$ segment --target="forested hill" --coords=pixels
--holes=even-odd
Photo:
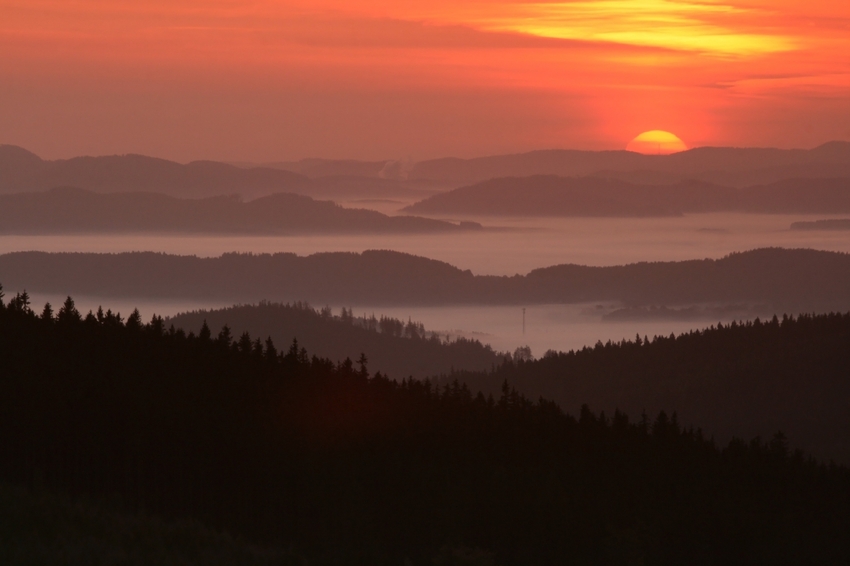
[[[764,441],[735,441],[721,448],[667,413],[636,421],[619,412],[604,418],[585,407],[575,419],[547,400],[532,402],[506,386],[501,394],[490,399],[456,383],[437,390],[430,383],[389,381],[357,363],[334,364],[292,347],[287,352],[247,336],[234,342],[226,332],[189,334],[166,328],[160,318],[143,325],[135,313],[124,322],[109,313],[81,317],[70,299],[57,311],[33,312],[24,295],[18,295],[0,307],[0,479],[37,492],[44,489],[111,500],[147,517],[195,519],[258,544],[284,547],[279,563],[400,565],[487,564],[506,566],[581,564],[844,564],[850,561],[850,474],[846,468],[820,465],[791,450],[781,434]],[[99,538],[106,527],[84,523],[88,531],[71,537],[56,563],[67,564],[82,536],[87,542],[85,561],[113,564],[122,557],[105,555]],[[37,558],[37,533],[1,541],[0,550],[8,556],[22,550],[39,565],[56,556],[52,545]],[[171,538],[172,545],[230,550],[249,564],[259,562],[220,538],[201,540],[184,530],[185,543]],[[161,532],[142,519],[127,535],[155,545]],[[15,533],[13,517],[0,532]]]
[[[663,408],[677,411],[682,423],[698,423],[708,433],[723,439],[736,435],[765,437],[781,429],[793,443],[819,456],[850,463],[850,412],[846,411],[850,393],[850,314],[831,314],[724,325],[675,337],[657,337],[619,343],[599,344],[572,353],[550,353],[536,361],[503,365],[494,373],[466,373],[453,375],[475,389],[497,393],[505,379],[516,386],[520,392],[531,398],[544,397],[554,400],[567,410],[576,410],[583,402],[610,413],[616,409],[632,414],[654,413]]]
[[[439,233],[482,228],[476,223],[457,224],[412,216],[388,216],[372,210],[344,208],[330,201],[318,201],[305,196],[288,193],[279,193],[245,202],[236,196],[221,196],[196,199],[182,199],[156,193],[99,193],[73,188],[61,188],[39,193],[23,193],[0,196],[0,234],[141,233],[250,234],[255,235],[334,234]]]
[[[737,189],[698,181],[686,181],[673,184],[635,184],[612,178],[537,176],[497,178],[431,196],[408,207],[406,211],[419,214],[451,214],[519,216],[614,217],[635,217],[679,215],[687,213],[726,212],[771,213],[850,213],[850,175],[842,178],[786,179],[770,184]]]
[[[0,255],[0,278],[8,287],[36,292],[107,296],[215,299],[233,302],[282,301],[306,301],[316,304],[376,305],[401,304],[429,305],[452,304],[534,304],[620,301],[630,305],[685,305],[710,302],[760,305],[772,312],[850,310],[850,254],[812,250],[771,248],[732,254],[723,258],[674,262],[640,263],[609,267],[563,265],[535,270],[522,277],[477,276],[446,263],[392,251],[369,251],[358,253],[321,253],[303,257],[292,254],[228,254],[215,258],[145,253],[104,254],[23,252]]]
[[[350,310],[342,309],[342,314],[334,316],[328,308],[317,311],[305,304],[261,303],[257,305],[243,305],[222,309],[179,314],[166,320],[166,324],[197,333],[205,322],[212,328],[229,327],[235,337],[247,332],[254,336],[271,337],[277,344],[290,344],[295,338],[300,346],[321,357],[341,361],[347,358],[355,359],[367,351],[371,368],[391,377],[400,379],[408,377],[421,378],[447,373],[454,369],[487,370],[505,358],[476,340],[438,335],[411,321],[403,321],[388,317],[353,316]]]

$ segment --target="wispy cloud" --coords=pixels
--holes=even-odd
[[[599,41],[691,51],[727,57],[786,51],[798,47],[795,37],[767,28],[754,31],[747,26],[735,26],[735,18],[751,19],[754,15],[770,16],[765,10],[735,6],[718,2],[703,2],[668,0],[599,0],[589,1],[532,3],[519,3],[506,8],[505,13],[492,17],[482,17],[477,23],[486,29],[509,30],[545,37]]]

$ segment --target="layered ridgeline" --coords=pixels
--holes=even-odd
[[[770,313],[850,310],[850,254],[812,250],[770,248],[732,254],[720,259],[643,263],[606,267],[563,265],[533,270],[526,275],[492,276],[474,275],[443,262],[391,251],[368,251],[361,253],[322,253],[306,256],[291,254],[228,254],[212,258],[146,253],[109,254],[21,252],[0,255],[0,280],[8,287],[32,292],[110,297],[147,297],[207,299],[251,303],[265,299],[279,302],[306,301],[316,304],[372,305],[529,304],[618,302],[632,308],[647,306],[685,307],[700,304],[732,304]]]
[[[787,150],[764,148],[703,147],[668,155],[646,155],[625,151],[544,150],[519,154],[492,156],[470,159],[446,158],[414,163],[407,175],[407,179],[426,179],[451,185],[460,186],[500,177],[525,177],[534,175],[581,176],[597,176],[638,183],[673,183],[686,180],[697,180],[726,186],[743,187],[793,178],[821,178],[850,177],[850,142],[830,142],[810,150]]]
[[[670,185],[635,184],[615,179],[595,177],[565,177],[537,175],[528,177],[513,177],[493,179],[432,196],[407,207],[405,211],[420,214],[462,214],[466,215],[632,217],[680,215],[686,213],[729,212],[764,213],[850,213],[850,178],[788,179],[770,184],[740,188],[725,187],[698,181],[685,181]]]
[[[0,195],[0,234],[125,233],[145,233],[268,234],[410,233],[453,232],[482,228],[479,224],[468,222],[458,224],[411,216],[388,216],[371,210],[344,208],[330,201],[318,201],[306,196],[287,193],[274,194],[245,202],[237,196],[223,196],[194,199],[182,199],[156,193],[99,193],[73,188],[58,188],[46,192]]]
[[[209,161],[198,161],[186,164],[138,155],[79,157],[63,160],[45,160],[22,148],[0,144],[0,193],[42,191],[61,186],[73,186],[96,191],[133,191],[160,192],[177,196],[206,196],[236,193],[248,195],[288,192],[335,198],[356,196],[418,198],[438,188],[454,188],[500,177],[524,177],[533,175],[596,176],[643,184],[664,184],[695,180],[726,186],[743,187],[793,178],[825,178],[850,177],[850,142],[832,142],[810,150],[788,150],[753,148],[700,148],[665,156],[640,154],[624,151],[545,150],[513,155],[501,155],[470,159],[444,158],[415,163],[389,160],[368,162],[348,160],[307,159],[295,162],[236,165]]]
[[[275,343],[288,345],[297,340],[298,345],[321,357],[341,362],[347,358],[355,360],[368,351],[369,367],[391,377],[400,379],[408,377],[423,378],[462,369],[475,370],[489,369],[510,355],[498,353],[477,341],[426,330],[422,324],[383,316],[354,316],[351,310],[343,308],[340,315],[333,315],[330,308],[316,310],[304,303],[282,304],[264,302],[257,305],[243,305],[222,309],[197,311],[178,315],[167,319],[166,323],[197,334],[205,322],[210,328],[217,329],[227,326],[234,337],[238,337],[247,332],[253,336],[271,337]]]
[[[790,227],[791,230],[814,231],[839,231],[850,230],[850,219],[824,219],[826,220],[808,221],[804,221],[792,223]]]
[[[584,408],[576,419],[546,400],[532,402],[510,388],[490,399],[456,383],[437,390],[428,382],[393,382],[358,364],[335,364],[294,348],[281,352],[272,343],[166,330],[160,318],[145,325],[134,314],[124,323],[110,315],[81,317],[70,300],[57,312],[33,313],[18,296],[0,310],[0,475],[8,484],[114,501],[129,513],[144,510],[136,525],[104,512],[109,522],[88,519],[79,508],[48,502],[39,509],[2,491],[0,553],[40,564],[65,564],[80,556],[79,541],[85,539],[85,562],[130,563],[130,556],[156,563],[184,563],[205,550],[215,553],[200,563],[220,564],[225,551],[237,564],[261,564],[262,553],[195,528],[174,529],[172,518],[195,519],[261,545],[279,546],[287,552],[265,554],[268,564],[455,564],[544,565],[800,563],[839,564],[850,561],[850,472],[844,467],[822,466],[791,450],[781,434],[764,441],[734,441],[722,447],[667,413],[636,421],[619,412],[604,418]],[[731,363],[746,353],[737,347],[714,350]],[[166,527],[144,518],[153,514],[163,517]],[[5,503],[27,514],[10,515]],[[19,537],[21,523],[33,528]],[[68,515],[77,529],[68,533]]]
[[[654,414],[661,408],[677,411],[680,421],[698,424],[722,441],[736,435],[767,437],[779,429],[796,445],[818,456],[850,464],[850,413],[846,410],[850,392],[850,314],[813,315],[722,325],[673,337],[638,337],[633,341],[599,344],[568,353],[549,352],[539,360],[504,364],[492,372],[461,372],[451,376],[478,390],[498,394],[505,379],[530,399],[540,396],[554,400],[570,412],[587,403],[610,414],[617,409],[632,414]]]
[[[259,195],[280,192],[291,192],[319,197],[401,197],[413,200],[433,192],[427,182],[401,182],[383,162],[375,171],[372,163],[306,160],[293,167],[247,165],[243,166],[211,161],[197,161],[186,164],[140,155],[120,155],[93,157],[79,157],[62,160],[46,160],[20,147],[0,144],[0,193],[38,192],[64,186],[72,186],[94,191],[113,192],[157,192],[182,197],[196,197],[226,194]],[[386,169],[387,175],[380,174]]]

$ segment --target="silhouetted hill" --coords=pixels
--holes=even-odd
[[[833,314],[722,325],[681,335],[598,345],[567,353],[548,353],[540,360],[502,365],[495,372],[461,373],[448,377],[466,382],[472,389],[498,394],[505,379],[529,398],[551,398],[571,412],[585,402],[610,414],[616,409],[632,414],[654,413],[661,407],[676,412],[684,423],[699,423],[705,432],[724,442],[734,435],[767,437],[781,429],[793,444],[820,457],[850,462],[850,413],[846,410],[850,392],[850,314]]]
[[[796,222],[791,224],[790,229],[793,230],[850,230],[850,219],[826,219],[828,220],[806,221]]]
[[[823,213],[850,212],[850,178],[828,179],[788,179],[771,184],[738,189],[696,181],[681,182],[671,185],[641,185],[597,177],[565,177],[536,175],[529,177],[512,177],[493,179],[432,196],[405,208],[406,211],[424,214],[506,215],[519,216],[661,216],[691,213],[731,211],[757,213]]]
[[[236,337],[246,332],[259,337],[271,337],[276,344],[290,344],[296,338],[300,346],[321,357],[337,361],[356,358],[367,352],[371,368],[391,377],[401,379],[408,377],[423,378],[449,372],[454,369],[485,370],[504,358],[476,340],[456,339],[448,341],[418,324],[385,317],[378,319],[371,317],[333,316],[328,309],[317,311],[304,304],[261,303],[253,306],[243,305],[222,309],[179,314],[166,320],[166,324],[173,324],[179,328],[197,333],[205,321],[212,328],[229,327]]]
[[[240,166],[210,161],[197,161],[184,165],[166,160],[137,155],[86,157],[49,161],[16,146],[0,145],[0,193],[40,191],[62,186],[73,186],[96,191],[130,191],[157,192],[180,196],[210,196],[220,194],[258,195],[279,192],[292,192],[314,196],[336,197],[353,193],[363,197],[399,196],[408,197],[422,192],[458,187],[494,178],[540,175],[577,176],[597,176],[635,183],[674,183],[689,180],[739,187],[770,183],[789,178],[831,178],[850,177],[850,142],[831,142],[811,150],[788,150],[753,148],[699,148],[666,156],[643,155],[624,151],[543,150],[520,154],[467,159],[449,158],[412,163],[397,161],[372,161],[309,159],[296,162],[279,162],[256,166],[244,163]]]
[[[760,305],[774,312],[803,312],[850,309],[850,255],[836,252],[771,248],[737,253],[718,259],[644,263],[607,267],[594,267],[568,264],[533,270],[525,276],[477,276],[446,263],[392,251],[369,251],[358,253],[322,253],[302,257],[291,254],[228,254],[215,258],[145,253],[108,254],[19,252],[0,255],[0,282],[9,287],[43,292],[114,297],[175,297],[224,300],[231,302],[282,301],[308,301],[315,304],[384,305],[401,304],[432,305],[461,304],[538,304],[619,301],[631,306],[649,305],[666,306],[720,303]]]
[[[309,193],[311,183],[309,179],[293,172],[262,167],[247,169],[211,161],[197,161],[185,165],[166,160],[138,155],[129,155],[94,157],[80,157],[64,160],[46,161],[33,154],[15,146],[1,145],[0,150],[0,193],[15,193],[27,191],[42,191],[61,186],[73,186],[95,191],[116,192],[140,191],[165,193],[185,197],[209,196],[223,194],[250,194],[280,192],[294,192]]]
[[[23,193],[0,196],[0,233],[15,234],[153,232],[178,233],[302,234],[353,233],[422,233],[467,230],[481,227],[473,223],[454,224],[437,220],[407,216],[388,216],[371,210],[343,208],[330,201],[317,201],[302,195],[280,193],[245,202],[236,197],[211,197],[199,199],[181,199],[156,193],[99,193],[73,188],[60,188],[41,193]]]
[[[605,172],[615,172],[624,175],[623,180],[633,180],[626,174],[633,174],[639,177],[650,171],[668,174],[671,182],[688,179],[693,179],[735,186],[745,186],[771,182],[790,177],[850,177],[850,142],[835,141],[810,150],[785,150],[765,148],[739,148],[703,147],[665,156],[647,155],[624,151],[543,150],[520,154],[493,156],[470,159],[448,158],[419,162],[414,165],[408,175],[409,179],[427,179],[460,186],[500,177],[522,177],[534,175],[585,176]]]
[[[209,161],[196,161],[185,165],[166,160],[138,155],[125,155],[75,158],[64,160],[47,161],[22,148],[9,145],[0,145],[0,194],[40,191],[69,186],[102,192],[155,192],[180,197],[204,197],[226,194],[236,194],[251,197],[272,193],[296,193],[316,197],[345,198],[402,198],[410,200],[427,196],[442,188],[426,181],[405,181],[390,167],[394,162],[367,162],[312,159],[299,162],[262,165],[238,165]]]
[[[295,347],[282,351],[272,342],[203,329],[197,335],[167,328],[159,317],[144,325],[136,312],[124,322],[108,312],[82,317],[70,298],[56,311],[33,312],[25,297],[18,294],[0,308],[0,479],[34,493],[45,489],[72,497],[108,499],[140,515],[134,526],[107,512],[93,519],[82,506],[48,504],[39,508],[1,494],[0,531],[0,550],[35,564],[219,564],[227,557],[235,564],[283,564],[413,566],[480,564],[511,566],[650,564],[659,566],[749,564],[847,564],[850,558],[850,470],[810,460],[783,436],[718,444],[674,415],[663,412],[634,420],[620,411],[604,417],[583,406],[576,419],[545,398],[533,402],[504,383],[499,396],[486,397],[455,381],[441,388],[415,380],[392,381],[370,371],[364,361],[336,364]],[[789,367],[818,373],[849,370],[845,335],[831,327],[847,328],[850,316],[827,325],[783,324],[767,331],[792,334],[792,339],[767,338],[771,348],[766,365],[737,373],[742,387],[767,397],[798,388],[802,375],[779,373],[773,381],[762,378],[790,360]],[[721,341],[709,336],[682,340],[695,350],[743,369],[763,357],[748,354],[760,341],[763,325],[754,334],[723,329]],[[830,421],[829,438],[847,436],[846,390],[840,390],[824,414],[809,415],[816,422]],[[641,379],[643,369],[602,351],[601,356],[627,381]],[[192,519],[239,536],[234,543],[187,522],[175,529],[174,518]],[[667,354],[668,341],[622,348]],[[289,549],[278,555],[240,544],[242,540]],[[844,405],[838,419],[827,419],[838,404]],[[806,397],[792,407],[809,409]],[[53,541],[40,538],[52,527]],[[745,408],[750,398],[732,400]],[[755,403],[752,417],[762,417]]]

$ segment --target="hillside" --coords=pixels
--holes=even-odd
[[[46,490],[41,485],[32,490],[0,482],[0,562],[7,566],[62,566],[92,564],[109,564],[113,566],[152,564],[167,566],[207,565],[212,566],[294,566],[303,564],[304,558],[280,549],[260,548],[203,526],[196,521],[164,521],[141,512],[133,512],[104,502],[71,497]]]
[[[57,312],[34,313],[19,295],[0,308],[0,479],[30,492],[47,489],[74,498],[107,499],[142,516],[130,521],[107,511],[54,503],[37,505],[0,490],[0,500],[21,515],[0,511],[0,533],[20,533],[21,524],[34,527],[23,536],[0,537],[0,552],[39,564],[94,563],[98,558],[110,564],[217,564],[227,555],[237,564],[263,564],[262,544],[287,549],[287,553],[264,555],[267,563],[351,564],[432,566],[436,564],[546,565],[675,564],[790,563],[842,564],[850,560],[850,473],[845,467],[818,465],[781,436],[719,445],[668,412],[636,420],[619,411],[606,417],[583,407],[575,418],[545,399],[531,401],[506,385],[498,396],[486,398],[456,382],[436,390],[429,382],[387,380],[359,363],[336,364],[295,348],[284,350],[247,336],[234,342],[226,332],[189,334],[165,328],[161,318],[144,325],[135,314],[124,322],[107,313],[82,318],[70,298]],[[747,362],[747,351],[732,340],[713,350],[725,360]],[[846,410],[830,434],[846,435]],[[214,533],[220,529],[234,534],[236,543]],[[788,382],[775,381],[773,390],[786,391]],[[154,513],[165,523],[144,519]],[[801,333],[816,340],[820,331]],[[199,520],[215,531],[195,527]]]
[[[536,175],[528,177],[512,177],[493,179],[432,196],[407,207],[405,211],[421,214],[462,214],[467,215],[629,217],[680,215],[686,213],[726,212],[771,213],[835,213],[850,212],[850,178],[816,179],[787,179],[770,184],[737,189],[696,181],[648,185],[628,183],[617,179],[593,177],[564,177]]]
[[[443,262],[396,252],[374,250],[358,253],[321,253],[303,257],[292,254],[230,254],[209,258],[169,255],[149,252],[112,254],[19,252],[0,255],[0,281],[8,288],[47,293],[77,294],[104,297],[158,297],[208,299],[252,303],[262,300],[355,305],[548,304],[600,302],[620,302],[627,306],[686,306],[705,303],[760,305],[759,312],[820,312],[850,309],[850,254],[814,250],[770,248],[737,253],[718,259],[644,263],[607,267],[562,265],[532,270],[528,275],[502,276],[480,276]]]
[[[211,328],[229,327],[235,337],[247,332],[253,336],[270,337],[276,344],[291,344],[294,339],[311,353],[336,361],[355,360],[368,351],[369,366],[385,375],[400,379],[408,377],[421,378],[447,373],[455,369],[484,370],[501,361],[503,357],[477,341],[454,337],[449,342],[445,336],[439,336],[412,322],[383,317],[353,317],[350,313],[337,316],[332,315],[329,308],[317,311],[304,304],[261,303],[257,305],[243,305],[222,309],[179,314],[166,320],[166,324],[173,324],[178,328],[197,333],[205,321]]]
[[[198,199],[181,199],[157,193],[97,193],[80,189],[62,188],[38,193],[22,193],[0,196],[0,234],[125,233],[157,232],[162,233],[259,234],[404,233],[447,232],[481,228],[473,223],[456,224],[411,216],[388,216],[371,210],[343,208],[330,201],[317,201],[302,195],[279,193],[245,202],[237,197],[210,197]]]
[[[677,413],[682,423],[699,423],[703,430],[723,443],[734,435],[767,437],[780,429],[794,444],[819,457],[850,463],[850,416],[845,407],[850,394],[850,313],[775,319],[719,326],[674,337],[638,337],[636,341],[602,344],[567,353],[549,353],[537,361],[503,365],[492,373],[459,373],[449,377],[467,383],[470,388],[498,394],[505,379],[530,399],[540,396],[555,400],[568,411],[576,411],[584,402],[611,415],[616,408],[629,414],[656,413],[661,407]]]

